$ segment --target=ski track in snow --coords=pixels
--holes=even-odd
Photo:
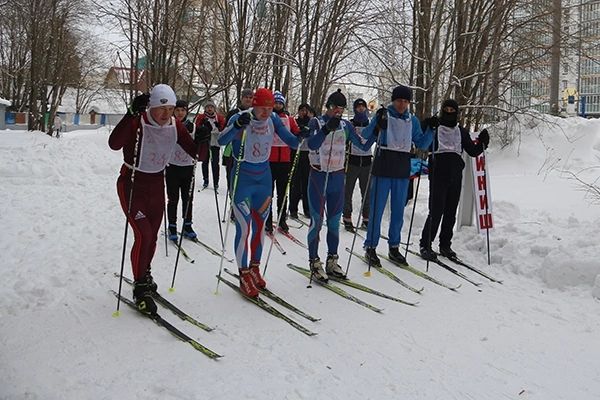
[[[201,321],[217,329],[206,333],[163,310],[163,317],[225,358],[218,361],[210,360],[122,304],[120,318],[111,317],[117,301],[108,289],[117,290],[118,280],[112,275],[119,270],[125,220],[114,188],[122,155],[107,148],[108,130],[68,132],[59,141],[41,133],[0,131],[0,188],[1,252],[0,399],[345,399],[597,399],[600,392],[599,302],[591,295],[600,286],[599,235],[600,212],[563,172],[598,165],[600,150],[600,122],[574,119],[561,122],[564,130],[556,133],[549,128],[523,132],[520,148],[494,149],[488,153],[496,228],[491,234],[492,267],[486,267],[485,238],[469,226],[455,233],[455,250],[467,261],[505,281],[503,285],[494,284],[460,267],[456,268],[482,284],[481,291],[432,263],[428,273],[450,284],[463,284],[456,294],[386,263],[387,267],[412,286],[425,287],[422,297],[410,292],[376,271],[365,278],[365,264],[353,257],[349,273],[354,280],[420,305],[409,307],[342,286],[347,291],[384,310],[381,316],[315,285],[307,290],[307,279],[284,266],[288,261],[306,267],[307,252],[281,236],[287,257],[273,250],[266,277],[269,287],[290,302],[322,320],[312,323],[278,306],[285,314],[318,333],[317,337],[306,336],[248,302],[221,283],[215,296],[218,259],[193,243],[183,241],[185,249],[197,260],[193,265],[180,258],[174,293],[168,293],[175,257],[173,246],[166,258],[163,239],[160,235],[152,271],[164,296]],[[220,248],[215,216],[214,191],[195,193],[195,227],[201,239]],[[411,240],[416,243],[426,215],[427,183],[422,182]],[[341,232],[340,263],[345,269],[352,234]],[[425,262],[408,255],[412,266],[425,270]],[[292,234],[305,242],[306,228],[290,230]],[[411,208],[407,206],[403,237],[407,234]],[[227,247],[230,257],[234,230],[231,225]],[[128,248],[124,273],[131,277]],[[356,210],[361,205],[357,189],[353,200]],[[264,262],[271,241],[265,237]],[[123,284],[124,295],[131,296],[130,286]],[[386,252],[386,242],[381,241],[378,250]],[[320,247],[322,259],[326,252],[323,241]],[[220,193],[221,211],[225,193]]]

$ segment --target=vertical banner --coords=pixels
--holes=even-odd
[[[478,230],[480,233],[493,229],[492,206],[489,174],[487,174],[487,167],[485,162],[486,158],[483,152],[482,154],[476,157],[472,158],[473,184],[473,188],[475,204],[475,212]]]

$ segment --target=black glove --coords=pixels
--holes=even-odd
[[[490,138],[487,129],[483,129],[480,133],[478,137],[479,143],[480,141],[483,145],[484,149],[488,149],[486,148],[488,147]]]
[[[304,126],[300,128],[300,131],[299,136],[306,139],[306,138],[310,137],[311,131],[309,127],[308,126]]]
[[[209,132],[212,132],[213,128],[213,126],[208,118],[205,118],[202,126],[206,128]]]
[[[234,123],[235,127],[239,129],[240,129],[246,126],[250,123],[252,117],[250,113],[248,112],[243,112]]]
[[[136,115],[142,112],[146,111],[150,98],[150,94],[143,94],[136,96],[133,100],[128,110],[131,115]]]
[[[425,120],[425,124],[426,128],[427,126],[433,129],[435,129],[439,127],[439,118],[438,120],[437,116],[433,116],[426,119]]]
[[[341,117],[337,116],[334,116],[329,119],[326,124],[324,130],[325,134],[327,134],[332,131],[335,131],[339,126],[341,121]]]
[[[388,116],[386,108],[384,106],[380,106],[382,107],[376,112],[377,126],[380,130],[387,130],[388,122]]]

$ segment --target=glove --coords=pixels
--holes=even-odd
[[[150,98],[150,94],[143,94],[136,96],[133,100],[128,110],[131,115],[136,115],[142,112],[146,111]]]
[[[209,132],[212,132],[213,128],[213,126],[210,122],[208,118],[205,118],[203,122],[202,127],[206,128]]]
[[[235,122],[234,124],[236,128],[241,129],[249,124],[252,118],[250,112],[246,112],[241,114]]]
[[[436,117],[438,116],[433,116],[426,119],[425,120],[425,125],[431,128],[431,129],[435,129],[439,127],[439,119]]]
[[[480,133],[478,137],[479,143],[480,141],[483,145],[484,149],[488,149],[486,148],[488,147],[490,138],[487,129],[483,129]]]
[[[387,122],[388,117],[387,116],[387,111],[386,109],[383,105],[376,113],[377,123],[377,127],[381,130],[386,130],[387,128]]]
[[[341,121],[341,117],[335,116],[330,118],[327,122],[325,126],[325,133],[327,134],[332,131],[336,130],[339,126]]]
[[[310,128],[307,126],[303,126],[300,130],[299,136],[306,139],[306,138],[310,137],[310,132],[311,134]]]

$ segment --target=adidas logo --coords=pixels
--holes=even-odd
[[[137,220],[141,219],[146,217],[142,212],[138,210],[138,211],[134,219]]]

